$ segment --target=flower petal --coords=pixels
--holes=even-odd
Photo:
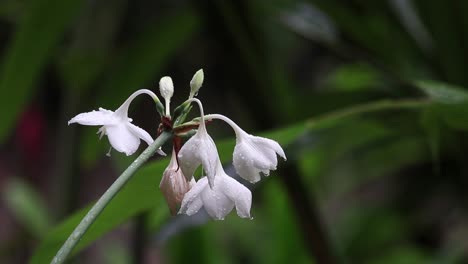
[[[218,164],[219,158],[215,143],[205,130],[199,129],[197,133],[184,144],[178,154],[180,165],[184,175],[190,179],[197,168],[201,164],[202,164],[208,178],[210,186],[213,186],[214,182],[214,178]]]
[[[110,142],[113,148],[120,152],[124,153],[128,156],[132,154],[137,150],[140,143],[140,138],[132,133],[128,128],[128,125],[125,123],[121,123],[116,125],[106,126],[106,132]]]
[[[92,110],[91,112],[81,113],[69,120],[68,124],[77,123],[83,125],[88,125],[92,126],[99,125],[113,125],[118,123],[119,122],[112,111],[101,108],[99,108],[99,111]]]
[[[276,154],[274,150],[257,145],[251,140],[245,140],[238,145],[239,150],[243,152],[242,153],[250,158],[252,165],[258,168],[266,169],[270,168],[271,169],[275,169],[277,164],[277,159]]]
[[[273,140],[266,138],[255,136],[250,136],[252,137],[251,140],[258,146],[266,149],[270,149],[274,150],[277,154],[285,160],[287,159],[283,149],[282,148],[279,144],[279,143]]]
[[[278,162],[277,154],[286,159],[284,152],[280,145],[276,141],[261,137],[253,136],[244,132],[238,134],[237,141],[233,155],[233,163],[236,170],[241,177],[248,180],[253,183],[257,182],[261,179],[260,172],[268,176],[270,170],[275,170]]]
[[[236,208],[238,216],[244,218],[250,218],[250,212],[252,200],[252,194],[250,190],[240,183],[231,177],[227,175],[220,177],[220,175],[216,175],[224,181],[222,184],[218,184],[219,188],[222,188],[223,193],[232,201],[235,203]]]
[[[201,196],[197,196],[189,203],[184,211],[180,210],[178,214],[183,213],[189,216],[196,214],[203,206],[203,202]]]
[[[191,187],[191,188],[185,195],[182,201],[181,206],[179,212],[179,214],[183,214],[192,215],[198,212],[199,210],[203,205],[203,203],[201,197],[201,192],[205,190],[208,186],[208,182],[206,177],[203,177]]]
[[[223,220],[226,215],[231,212],[234,207],[234,202],[225,195],[220,189],[223,183],[218,181],[218,179],[214,179],[217,180],[213,189],[207,187],[202,194],[202,199],[204,207],[208,214],[214,219],[219,220]]]
[[[238,143],[235,147],[233,154],[233,164],[237,173],[243,178],[253,183],[258,182],[261,178],[260,174],[259,174],[261,170],[254,166],[254,160],[255,156],[250,155],[257,155],[257,153],[253,153],[242,143]]]
[[[127,123],[127,125],[130,130],[134,135],[143,140],[149,145],[151,145],[154,141],[148,132],[141,128],[131,123]]]

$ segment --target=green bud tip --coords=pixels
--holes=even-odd
[[[204,74],[203,69],[199,69],[194,75],[191,81],[190,82],[191,91],[190,94],[190,98],[191,98],[197,94],[203,83],[204,79]]]

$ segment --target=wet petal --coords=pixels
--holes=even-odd
[[[133,134],[139,138],[143,140],[149,145],[151,145],[154,141],[148,132],[147,132],[143,129],[131,123],[127,123],[128,127]]]
[[[266,138],[255,136],[251,136],[251,140],[259,147],[265,149],[270,149],[277,153],[277,154],[285,160],[286,160],[286,156],[283,149],[282,148],[279,144],[279,143],[273,140]]]
[[[184,197],[179,213],[191,215],[195,213],[203,206],[208,214],[214,219],[219,220],[223,220],[227,214],[231,212],[234,207],[236,207],[237,213],[241,218],[250,218],[250,212],[252,197],[250,190],[226,174],[223,170],[216,175],[214,188],[210,188],[207,181],[207,177],[204,177],[199,181],[193,187]]]
[[[251,141],[244,141],[236,145],[238,152],[249,157],[249,159],[252,165],[259,168],[267,168],[276,167],[277,163],[276,153],[272,149],[261,148],[256,145]]]
[[[205,130],[200,130],[183,145],[178,155],[179,159],[179,163],[184,175],[190,179],[200,164],[202,164],[208,178],[211,187],[214,183],[214,178],[219,158],[215,143]]]
[[[252,200],[252,195],[250,190],[246,187],[234,179],[227,175],[223,177],[219,177],[224,181],[223,184],[218,184],[224,193],[229,199],[235,203],[236,208],[238,216],[244,218],[250,218],[250,212]]]
[[[110,143],[115,150],[125,153],[128,156],[133,154],[137,150],[140,143],[140,138],[133,134],[128,128],[127,124],[121,122],[121,124],[109,126],[106,126],[106,132],[109,139]]]
[[[258,182],[261,178],[260,173],[259,175],[260,170],[253,166],[253,159],[248,152],[246,152],[244,148],[241,147],[243,146],[236,145],[233,155],[233,164],[235,168],[237,173],[243,178],[247,180],[252,183]]]
[[[228,213],[231,212],[234,207],[234,202],[227,197],[224,193],[220,191],[218,185],[223,184],[216,181],[214,189],[206,188],[202,195],[202,199],[204,207],[208,214],[214,219],[219,220],[223,220]]]
[[[207,188],[209,189],[208,185],[208,181],[206,177],[204,177],[194,184],[193,185],[191,189],[186,193],[182,201],[181,208],[180,206],[179,214],[183,214],[192,215],[198,212],[199,210],[203,205],[203,203],[201,197],[201,192],[205,190]]]
[[[118,123],[118,122],[117,118],[112,114],[114,114],[112,111],[101,108],[100,107],[99,111],[94,111],[96,110],[90,111],[92,112],[81,113],[69,120],[68,124],[77,123],[83,125],[88,125],[92,126],[97,125],[113,125]]]
[[[270,170],[275,170],[278,162],[276,154],[280,155],[281,157],[285,158],[285,154],[281,147],[276,141],[269,139],[250,135],[244,132],[238,134],[237,140],[233,155],[233,164],[237,172],[241,177],[254,183],[261,179],[260,172],[261,172],[268,176]]]

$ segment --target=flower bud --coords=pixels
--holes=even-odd
[[[171,77],[167,76],[165,76],[161,78],[159,84],[160,88],[160,92],[163,97],[165,100],[165,115],[168,116],[170,115],[170,104],[171,96],[172,98],[174,92],[174,88],[173,83]]]
[[[168,166],[164,172],[159,186],[167,203],[171,213],[174,216],[177,212],[177,208],[183,200],[184,196],[190,189],[191,185],[186,179],[182,172],[177,163],[175,151],[173,149],[171,160]]]
[[[190,98],[195,97],[202,85],[204,80],[204,74],[203,69],[199,69],[194,75],[191,81],[190,82],[191,91],[190,94]]]
[[[161,78],[159,83],[160,91],[161,94],[164,99],[165,97],[165,100],[170,100],[170,99],[173,95],[174,91],[174,87],[172,79],[169,76],[165,76]]]

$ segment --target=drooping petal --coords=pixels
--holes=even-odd
[[[224,181],[222,184],[218,184],[215,188],[218,186],[222,189],[222,191],[230,200],[234,202],[238,216],[244,218],[250,218],[250,212],[252,200],[252,194],[250,190],[240,183],[226,174],[223,178],[218,175],[216,176],[220,178]]]
[[[241,218],[250,218],[250,212],[252,197],[250,190],[229,176],[225,174],[224,170],[218,168],[218,172],[215,178],[215,184],[213,188],[210,188],[207,181],[207,177],[201,178],[184,197],[179,214],[184,214],[191,215],[199,211],[200,207],[204,207],[207,213],[214,219],[219,220],[223,220],[227,214],[231,212],[234,207],[236,207],[237,213]]]
[[[234,207],[234,202],[227,197],[219,188],[218,185],[222,184],[215,178],[216,183],[213,189],[207,187],[203,193],[202,192],[202,197],[203,205],[208,214],[214,219],[219,220],[223,220],[228,213],[231,212]]]
[[[127,123],[127,125],[130,130],[134,135],[143,140],[149,145],[151,145],[154,141],[148,132],[147,132],[143,129],[131,123]]]
[[[197,168],[201,164],[202,164],[208,178],[210,186],[214,186],[214,179],[219,158],[215,143],[211,137],[207,133],[205,129],[199,129],[196,134],[185,143],[182,147],[178,154],[179,160],[180,165],[184,175],[190,179]]]
[[[253,160],[246,150],[243,145],[238,144],[235,148],[233,154],[233,164],[237,173],[243,178],[247,180],[252,183],[258,182],[261,178],[260,174],[260,170],[253,165]]]
[[[186,193],[182,201],[181,206],[179,212],[179,214],[183,214],[192,215],[198,212],[199,210],[203,205],[203,203],[201,197],[201,192],[205,190],[207,188],[209,189],[208,185],[208,181],[206,177],[203,177],[192,186],[190,190]]]
[[[245,157],[248,158],[243,160],[248,162],[252,165],[261,168],[265,168],[276,167],[277,161],[276,155],[273,150],[261,148],[254,144],[249,140],[243,140],[237,144],[236,143],[235,149],[237,154],[238,152],[241,157]]]
[[[137,150],[140,143],[140,138],[134,134],[128,129],[128,125],[124,123],[119,124],[110,126],[106,126],[106,132],[110,142],[111,146],[116,150],[124,153],[128,156],[132,154]]]
[[[99,108],[99,111],[92,110],[91,112],[81,113],[69,120],[68,124],[77,123],[83,125],[88,125],[92,126],[101,125],[113,125],[118,123],[119,122],[113,114],[114,114],[112,111],[101,108]]]
[[[285,160],[286,160],[286,156],[283,149],[282,148],[279,144],[279,143],[273,140],[266,138],[255,136],[251,136],[251,140],[258,146],[261,148],[274,150],[273,151],[277,154]]]

